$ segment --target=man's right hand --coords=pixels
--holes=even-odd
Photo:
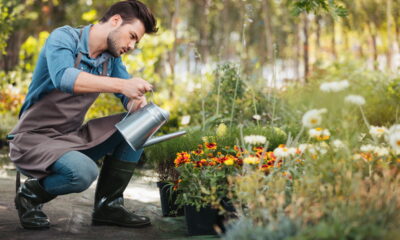
[[[124,85],[121,93],[125,95],[127,97],[133,99],[141,99],[142,96],[147,92],[152,90],[154,88],[151,84],[141,78],[135,77],[129,80],[124,80]]]

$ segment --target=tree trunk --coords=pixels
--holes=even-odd
[[[400,33],[400,25],[396,23],[396,20],[394,24],[395,26],[395,39],[398,47],[400,47],[400,37],[399,39]]]
[[[300,24],[298,23],[294,23],[295,25],[295,43],[294,43],[296,47],[295,64],[295,70],[297,79],[299,82],[301,78],[300,69],[301,50],[300,33]]]
[[[374,70],[378,69],[377,68],[378,53],[377,48],[377,41],[376,37],[377,38],[376,34],[371,34],[372,43],[373,51],[373,62]]]
[[[335,18],[331,18],[332,22],[332,35],[331,42],[332,54],[335,61],[337,59],[336,42],[336,23],[334,19]]]
[[[372,47],[371,45],[373,52],[372,51],[373,63],[373,69],[376,70],[377,68],[376,63],[377,65],[378,54],[377,49],[376,34],[374,30],[374,26],[373,25],[372,27],[370,22],[368,25],[367,23],[368,30],[371,38],[371,42],[370,40]]]
[[[6,72],[12,71],[19,63],[19,54],[20,48],[23,42],[23,35],[24,35],[22,30],[18,30],[14,32],[13,32],[7,42],[6,53],[6,54],[2,56],[0,63],[0,68],[4,70]]]
[[[387,0],[387,7],[386,11],[387,17],[387,36],[388,40],[387,47],[387,67],[391,72],[392,60],[392,47],[393,43],[392,34],[392,18],[391,14],[392,10],[392,0]]]
[[[201,8],[203,9],[202,14],[202,19],[200,19],[200,30],[199,28],[200,34],[200,40],[199,44],[200,48],[201,59],[203,63],[207,62],[207,61],[209,54],[208,38],[209,38],[209,9],[211,4],[211,0],[202,0],[201,3]]]
[[[180,4],[179,0],[175,0],[175,5],[174,9],[171,13],[171,28],[173,32],[174,36],[174,41],[173,46],[171,50],[168,55],[168,62],[170,67],[172,79],[172,83],[169,87],[169,97],[173,99],[173,92],[175,76],[176,55],[177,51],[177,40],[178,36],[177,34],[178,18],[180,6]]]
[[[271,21],[272,17],[270,14],[269,8],[270,8],[268,0],[263,0],[262,3],[263,20],[265,24],[265,37],[266,43],[265,41],[267,53],[267,61],[273,59],[274,50],[273,47],[273,38]],[[269,20],[268,18],[269,16]]]
[[[306,84],[308,82],[309,70],[309,41],[308,24],[309,26],[308,14],[304,14],[303,23],[303,32],[304,36],[303,51],[304,69],[304,78]]]
[[[321,21],[322,17],[319,15],[317,15],[315,19],[316,29],[316,47],[315,52],[318,53],[321,45],[320,43],[321,29]]]

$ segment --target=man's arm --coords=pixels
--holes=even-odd
[[[92,92],[115,93],[120,93],[132,99],[141,99],[144,93],[148,92],[152,89],[152,85],[146,81],[140,78],[124,79],[113,77],[99,76],[92,74],[84,72],[80,72],[75,81],[74,87],[73,89],[74,93],[88,93]]]
[[[47,61],[50,77],[55,87],[63,92],[72,93],[106,92],[111,93],[122,94],[129,98],[138,99],[146,92],[151,90],[152,86],[147,82],[139,78],[127,79],[117,76],[108,77],[91,74],[83,71],[74,67],[75,60],[74,53],[76,47],[76,43],[70,32],[65,28],[59,28],[51,34],[46,43],[46,50],[45,54]]]

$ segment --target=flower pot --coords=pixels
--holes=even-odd
[[[213,227],[217,226],[223,230],[223,216],[219,215],[218,210],[210,207],[201,208],[198,212],[194,206],[186,205],[184,208],[185,212],[185,216],[188,232],[188,234],[193,236],[196,235],[215,235],[217,234]]]
[[[177,192],[175,191],[171,191],[170,183],[166,182],[157,182],[157,185],[159,189],[160,193],[160,198],[162,213],[163,217],[170,217],[183,216],[184,214],[183,209],[178,207],[175,203],[177,196]]]

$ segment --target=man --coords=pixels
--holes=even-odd
[[[145,33],[150,34],[157,32],[156,21],[149,9],[138,0],[129,0],[116,3],[110,7],[98,24],[90,25],[79,29],[65,26],[52,31],[41,52],[26,99],[21,109],[19,121],[11,133],[16,137],[10,142],[10,158],[23,173],[31,177],[17,191],[15,202],[21,224],[24,228],[35,229],[49,228],[50,221],[41,209],[43,204],[53,199],[58,195],[81,192],[88,188],[98,175],[99,171],[95,161],[106,155],[99,177],[96,189],[94,208],[92,219],[93,224],[109,224],[130,227],[140,227],[150,225],[149,217],[139,216],[127,210],[123,204],[123,193],[132,175],[136,163],[139,159],[143,150],[133,151],[113,126],[121,120],[124,113],[93,120],[83,125],[84,117],[88,109],[100,93],[113,93],[120,98],[126,109],[136,110],[147,104],[144,94],[152,89],[152,85],[142,79],[130,77],[121,61],[121,55],[135,48]]]

